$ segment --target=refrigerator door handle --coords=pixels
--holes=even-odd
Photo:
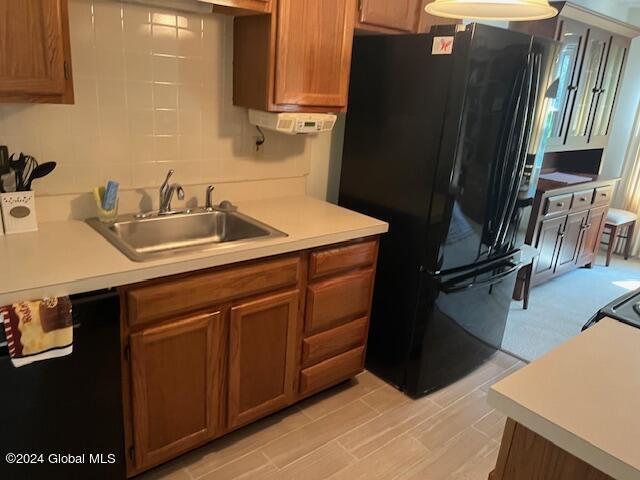
[[[517,162],[511,176],[508,193],[506,200],[506,207],[502,213],[494,248],[498,248],[504,244],[508,231],[508,226],[514,210],[517,198],[517,194],[521,184],[528,152],[528,146],[532,130],[538,96],[540,77],[541,55],[537,54],[530,57],[528,76],[527,97],[518,143],[518,151]]]
[[[514,113],[508,127],[509,133],[504,143],[504,147],[502,151],[501,160],[497,168],[500,172],[497,191],[498,195],[494,197],[496,201],[496,207],[493,213],[491,223],[491,234],[489,244],[490,249],[494,250],[498,244],[498,239],[506,207],[505,202],[508,197],[508,191],[512,188],[507,189],[506,176],[509,170],[513,165],[508,161],[513,149],[514,139],[516,132],[517,123],[521,115],[520,113],[522,108],[524,91],[530,89],[526,82],[530,77],[531,59],[529,55],[518,84],[519,88],[514,107]]]
[[[510,262],[507,265],[511,268],[494,276],[487,280],[479,282],[472,282],[447,284],[447,283],[442,284],[440,290],[447,294],[455,293],[475,288],[490,286],[500,282],[506,277],[507,277],[521,268],[521,265]]]
[[[512,143],[515,130],[515,124],[520,107],[522,94],[522,90],[525,79],[528,66],[525,64],[515,83],[510,97],[509,110],[513,112],[505,123],[505,133],[501,142],[499,158],[501,158],[502,162],[496,162],[492,175],[490,198],[491,203],[490,212],[488,216],[488,225],[486,226],[488,235],[487,243],[492,249],[495,244],[495,240],[497,233],[497,226],[500,216],[500,208],[504,187],[505,166]]]

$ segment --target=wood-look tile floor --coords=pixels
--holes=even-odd
[[[486,480],[495,463],[506,417],[491,408],[486,401],[487,390],[491,384],[521,367],[523,363],[503,353],[498,353],[482,367],[451,386],[418,400],[412,400],[367,371],[352,380],[230,434],[139,477],[145,480],[264,480],[392,480]]]

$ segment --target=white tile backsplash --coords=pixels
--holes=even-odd
[[[124,189],[154,187],[160,184],[168,168],[176,169],[175,181],[190,185],[303,177],[309,174],[312,140],[267,132],[267,141],[258,153],[255,147],[256,130],[248,123],[246,110],[232,105],[232,18],[228,16],[185,14],[111,0],[70,0],[70,26],[74,80],[75,105],[0,104],[0,144],[7,144],[12,152],[24,151],[43,161],[55,160],[59,166],[53,174],[33,184],[42,204],[46,195],[81,194],[110,179],[118,180]]]

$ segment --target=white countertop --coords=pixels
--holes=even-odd
[[[85,222],[79,221],[48,222],[39,224],[39,232],[0,236],[0,305],[47,296],[58,296],[129,284],[149,279],[331,244],[385,232],[389,229],[386,223],[310,197],[301,196],[242,202],[238,203],[239,211],[288,234],[286,237],[217,246],[205,252],[176,255],[170,258],[140,263],[131,261]]]
[[[640,480],[640,330],[611,319],[603,319],[595,325],[524,368],[492,386],[489,393],[489,403],[509,417],[610,476],[620,480]]]

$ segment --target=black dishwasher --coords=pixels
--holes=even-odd
[[[2,331],[0,354],[0,478],[8,480],[27,478],[31,480],[80,479],[103,479],[116,480],[125,478],[125,462],[123,448],[123,429],[119,343],[119,302],[117,292],[106,290],[72,296],[74,331],[73,353],[69,356],[38,362],[19,368],[12,367]]]

